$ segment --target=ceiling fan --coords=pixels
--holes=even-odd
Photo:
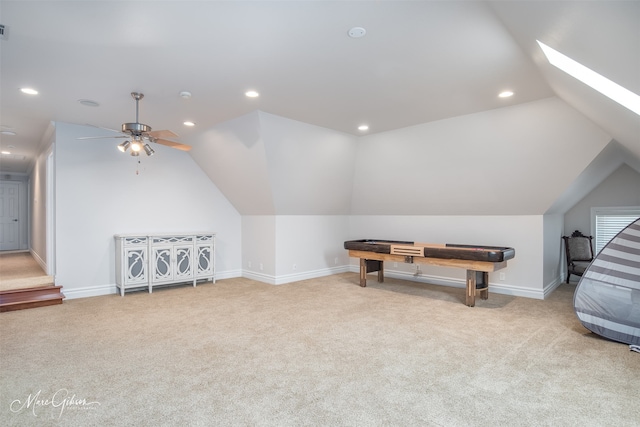
[[[108,137],[81,137],[77,139],[125,138],[131,139],[125,141],[117,146],[120,151],[125,152],[131,147],[131,156],[139,156],[140,151],[144,151],[149,156],[153,155],[155,151],[151,147],[148,142],[156,143],[185,151],[189,151],[192,147],[166,138],[178,138],[178,135],[169,130],[164,130],[152,131],[151,127],[138,121],[139,110],[139,102],[145,95],[137,92],[132,92],[131,95],[136,103],[136,121],[132,123],[123,123],[121,126],[121,131],[105,128],[104,129],[125,134],[123,135]]]

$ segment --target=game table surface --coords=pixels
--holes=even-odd
[[[359,240],[344,241],[344,249],[385,254],[399,254],[407,256],[418,256],[430,258],[453,259],[490,262],[502,262],[514,258],[515,254],[515,250],[509,247],[491,246],[481,245],[418,243],[410,241],[375,239],[359,239]]]

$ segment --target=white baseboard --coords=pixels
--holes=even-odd
[[[236,269],[238,270],[231,270],[220,272],[216,272],[216,280],[235,278],[239,277],[243,277],[243,273],[241,269]]]
[[[78,288],[65,288],[63,283],[59,284],[63,286],[62,291],[66,299],[71,299],[91,297],[108,295],[119,294],[119,290],[115,284],[111,284]],[[216,273],[216,280],[226,279],[230,278],[241,277],[241,270],[230,270],[228,271]]]
[[[29,250],[30,253],[33,258],[39,265],[43,270],[46,273],[48,270],[48,268],[45,261],[34,251],[33,250]]]
[[[325,269],[315,270],[293,274],[281,275],[276,278],[275,284],[283,284],[327,276],[342,273],[348,272],[350,267],[346,265],[342,266],[327,268]]]
[[[103,285],[86,287],[71,289],[66,289],[63,284],[61,292],[65,295],[65,299],[72,299],[83,298],[115,294],[117,293],[116,284],[107,284]]]
[[[385,277],[416,282],[459,288],[466,288],[466,280],[460,279],[422,274],[417,276],[408,272],[385,269],[384,272]],[[545,294],[542,290],[522,287],[501,283],[497,283],[489,282],[489,291],[493,293],[537,299],[544,299]],[[350,272],[359,273],[359,266],[355,265],[350,265]],[[375,281],[375,276],[372,272],[371,277]]]
[[[273,285],[278,285],[316,278],[342,273],[350,271],[350,267],[347,265],[335,267],[309,271],[291,274],[276,276],[244,270],[242,273],[242,277],[248,278],[254,280]]]
[[[547,297],[548,296],[563,283],[564,283],[562,278],[560,277],[556,277],[553,281],[544,286],[544,292],[543,290],[544,297],[543,299]]]
[[[347,265],[336,267],[284,275],[276,276],[244,270],[230,270],[216,273],[216,280],[242,277],[273,285],[277,285],[311,279],[348,272],[359,273],[359,267],[355,265]],[[552,282],[545,286],[544,290],[522,287],[501,283],[489,283],[490,292],[507,295],[538,299],[544,299],[563,282],[559,277]],[[385,270],[386,277],[410,281],[459,288],[466,288],[465,280],[446,277],[421,274],[417,276],[409,272],[393,270]],[[62,283],[62,291],[67,299],[72,299],[117,294],[117,288],[115,284],[102,285],[70,289],[65,289]],[[375,275],[371,273],[371,280],[375,280]]]

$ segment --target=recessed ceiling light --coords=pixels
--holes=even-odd
[[[90,107],[98,107],[100,104],[97,102],[92,100],[86,99],[79,99],[78,102],[82,105]]]
[[[186,91],[183,91],[179,93],[179,96],[184,99],[190,99],[192,95],[190,92]]]
[[[510,91],[504,91],[497,95],[501,98],[506,98],[510,97],[514,95],[514,92]]]
[[[358,38],[362,37],[366,34],[366,30],[364,28],[360,27],[353,27],[348,31],[348,35],[352,38]]]
[[[358,127],[358,130],[362,131],[366,131],[369,130],[369,126],[364,124]]]
[[[1,132],[0,130],[0,134],[5,135],[11,136],[15,136],[16,134],[16,132],[7,130],[2,130]]]
[[[33,95],[37,95],[38,93],[38,91],[32,88],[21,88],[20,91],[26,94]]]
[[[2,154],[8,155],[12,153],[11,152],[3,150],[3,151],[0,152]]]
[[[248,97],[252,98],[259,97],[259,93],[257,91],[252,90],[245,92],[245,94]]]
[[[565,55],[537,40],[537,42],[545,55],[549,63],[575,78],[616,102],[639,115],[640,115],[640,96],[603,76]]]
[[[191,121],[185,121],[182,123],[186,126],[190,126],[189,127],[195,126],[195,123]]]

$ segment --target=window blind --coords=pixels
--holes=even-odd
[[[598,214],[595,215],[595,253],[598,254],[602,248],[622,230],[634,221],[640,217],[640,212],[633,213],[615,214],[616,213]]]

